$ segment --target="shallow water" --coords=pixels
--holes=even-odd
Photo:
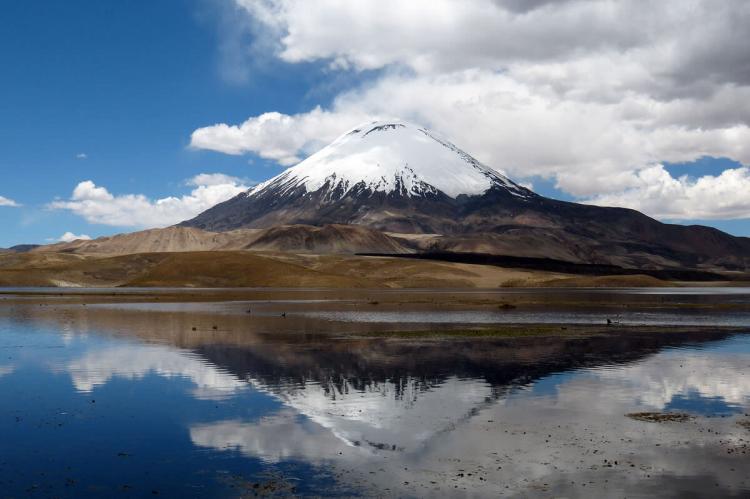
[[[260,300],[236,303],[61,306],[17,303],[0,307],[0,497],[73,497],[98,496],[236,497],[256,494],[356,496],[555,497],[738,497],[750,495],[750,430],[741,425],[750,418],[750,335],[715,332],[641,334],[586,338],[538,338],[424,341],[320,337],[316,331],[350,327],[330,302],[323,311],[306,310],[321,304],[298,296],[276,303]],[[692,415],[686,423],[656,423],[633,420],[626,413],[676,411]],[[704,323],[725,324],[731,314],[702,312]],[[234,313],[247,307],[261,307],[251,317]],[[400,317],[418,312],[421,321],[429,311],[399,311]],[[290,310],[287,318],[278,317],[279,307]],[[471,323],[477,315],[461,318]]]
[[[320,322],[319,326],[349,324],[358,329],[364,324],[396,325],[409,328],[437,325],[546,324],[602,324],[609,320],[623,325],[738,326],[750,328],[750,288],[659,288],[601,289],[510,289],[498,290],[355,290],[334,292],[323,290],[286,290],[284,298],[179,303],[137,303],[98,304],[93,306],[110,309],[171,312],[199,312],[221,314],[243,314],[250,309],[255,317],[276,317],[283,312],[285,317]],[[520,303],[516,308],[505,309],[487,304]],[[719,314],[712,306],[723,306]]]
[[[531,311],[346,311],[316,311],[300,312],[302,316],[338,322],[368,323],[418,324],[601,324],[609,319],[623,325],[685,325],[746,326],[750,329],[750,312],[726,312],[718,316],[713,313],[703,313],[699,311],[671,310],[664,311],[630,310],[613,313],[595,309],[570,311],[563,310]]]

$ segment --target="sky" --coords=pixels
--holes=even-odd
[[[736,235],[750,236],[750,46],[746,34],[750,19],[750,2],[697,0],[554,0],[314,0],[85,0],[70,2],[34,1],[4,3],[0,28],[0,247],[107,235],[178,223],[280,172],[366,119],[402,118],[436,130],[481,161],[548,196],[571,201],[631,207],[668,223],[709,224]]]

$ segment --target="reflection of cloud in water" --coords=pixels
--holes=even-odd
[[[13,365],[0,365],[0,377],[10,374],[16,369]]]
[[[76,389],[81,392],[90,392],[95,388],[105,384],[114,377],[133,379],[140,379],[151,373],[170,378],[177,377],[187,378],[197,386],[193,393],[196,398],[207,399],[222,398],[231,395],[244,388],[246,384],[234,376],[208,363],[200,357],[194,354],[159,345],[127,345],[90,351],[84,356],[69,363],[67,367]]]
[[[248,423],[237,420],[230,420],[207,424],[196,425],[190,428],[191,439],[195,445],[218,449],[236,449],[249,456],[257,457],[269,462],[278,462],[291,459],[303,459],[309,462],[319,463],[324,460],[332,460],[341,458],[342,442],[331,433],[308,419],[299,417],[296,412],[286,409],[267,417],[261,418],[258,422]],[[361,450],[367,453],[367,448]]]
[[[696,394],[705,399],[721,399],[728,404],[740,406],[750,402],[750,356],[746,354],[712,354],[711,352],[695,353],[682,352],[679,356],[672,353],[651,358],[617,370],[602,370],[596,375],[609,384],[617,383],[616,391],[624,398],[633,400],[654,409],[661,410],[676,397],[682,396],[687,397]]]

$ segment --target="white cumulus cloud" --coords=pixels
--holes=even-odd
[[[255,27],[255,52],[290,64],[320,62],[331,72],[377,70],[363,75],[364,81],[339,93],[329,105],[293,115],[270,111],[236,124],[219,123],[194,130],[191,147],[233,154],[253,153],[289,166],[366,118],[401,117],[435,129],[484,162],[521,180],[535,176],[554,179],[559,188],[579,198],[606,201],[608,196],[637,197],[645,175],[664,162],[685,163],[707,156],[725,157],[750,165],[750,57],[744,33],[750,20],[750,3],[737,0],[718,3],[707,0],[657,2],[589,0],[544,1],[492,0],[413,0],[406,5],[396,0],[319,0],[313,10],[302,0],[234,0]],[[748,211],[726,208],[718,193],[743,186],[739,173],[716,176],[726,188],[703,188],[705,184],[718,185],[716,179],[674,180],[685,185],[693,202],[702,204],[702,218],[745,217]],[[672,203],[667,209],[644,201],[639,205],[651,215],[689,218],[697,214],[684,203]]]
[[[697,178],[686,176],[675,178],[661,165],[637,171],[634,186],[620,192],[598,196],[588,201],[591,204],[628,207],[665,219],[727,219],[750,218],[750,169],[743,167],[725,170],[718,176],[707,175]]]
[[[90,223],[125,227],[151,228],[169,226],[191,218],[213,206],[247,190],[250,186],[233,177],[221,174],[199,174],[186,182],[194,188],[187,194],[178,197],[174,196],[156,199],[152,199],[142,194],[128,194],[114,195],[107,188],[96,185],[91,179],[79,183],[68,200],[55,200],[47,206],[54,210],[68,210],[82,217]]]
[[[91,240],[91,236],[84,234],[74,234],[73,232],[67,231],[61,236],[56,240],[60,242],[66,242],[64,243],[71,242],[77,240]]]
[[[193,186],[197,187],[202,186],[235,185],[242,184],[244,181],[240,178],[220,173],[212,173],[210,174],[202,173],[186,180],[185,184],[189,186]]]
[[[316,108],[307,113],[293,116],[272,112],[253,117],[238,125],[219,124],[198,129],[193,132],[191,138],[191,147],[198,149],[206,149],[236,155],[253,152],[264,158],[274,160],[287,167],[300,161],[300,153],[311,153],[325,144],[326,139],[334,137],[341,132],[341,117]]]
[[[3,196],[0,196],[0,207],[17,207],[21,206],[18,203],[11,199],[7,198]]]

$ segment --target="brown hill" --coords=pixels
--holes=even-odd
[[[257,253],[246,251],[202,251],[198,252],[152,253],[111,256],[100,256],[53,252],[38,252],[19,254],[0,254],[0,286],[41,286],[96,287],[136,286],[151,287],[323,287],[327,288],[390,287],[398,288],[429,287],[495,287],[503,285],[537,285],[546,280],[565,277],[565,275],[546,272],[506,269],[487,266],[379,257],[364,257],[349,255],[324,255],[281,253]]]
[[[219,233],[184,227],[171,227],[163,229],[154,229],[99,238],[92,240],[77,240],[67,243],[61,243],[38,247],[32,252],[55,252],[100,255],[117,255],[159,252],[203,251],[222,249],[238,249],[248,242],[256,231],[250,230],[244,230]]]
[[[409,251],[404,243],[382,232],[362,226],[333,224],[320,227],[302,225],[284,226],[274,227],[261,231],[253,241],[244,248],[260,251],[308,252],[323,254],[358,253],[370,252],[385,253],[403,253]]]
[[[320,227],[294,225],[260,229],[244,229],[218,233],[187,227],[175,227],[148,230],[89,240],[81,240],[44,246],[34,249],[33,253],[65,253],[85,255],[113,256],[146,253],[243,250],[260,251],[276,251],[331,254],[350,254],[360,252],[401,253],[409,251],[405,244],[379,231],[361,226],[332,225]]]

